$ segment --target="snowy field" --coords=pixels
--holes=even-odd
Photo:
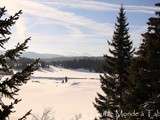
[[[12,117],[13,120],[17,119],[16,118],[15,116],[21,116],[26,112],[31,109],[32,109],[32,114],[41,116],[40,115],[47,109],[51,109],[52,111],[52,116],[54,116],[56,120],[75,120],[73,119],[75,115],[80,115],[81,113],[82,118],[79,120],[93,120],[95,117],[97,113],[94,107],[93,106],[94,98],[96,97],[96,93],[100,90],[99,80],[99,74],[97,73],[92,73],[81,70],[71,70],[62,68],[52,67],[50,69],[46,70],[42,69],[34,73],[32,78],[27,84],[22,87],[20,93],[19,92],[19,97],[23,99],[22,100],[19,104],[16,105],[17,114],[16,112]],[[64,78],[66,76],[68,77],[68,81],[67,83],[63,83],[61,82]]]

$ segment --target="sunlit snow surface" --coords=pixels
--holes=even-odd
[[[19,93],[19,97],[23,99],[22,100],[19,104],[16,105],[16,109],[17,111],[13,116],[12,114],[12,119],[14,120],[18,117],[20,117],[24,114],[29,110],[32,109],[32,113],[38,115],[42,115],[43,111],[45,111],[45,109],[51,109],[52,113],[56,120],[72,120],[72,118],[76,115],[81,114],[82,116],[81,120],[93,120],[97,114],[96,110],[93,105],[94,100],[98,91],[100,91],[99,75],[98,73],[94,73],[73,70],[55,67],[52,66],[51,68],[46,70],[42,69],[38,71],[37,71],[32,75],[36,78],[30,80],[27,84],[22,87],[20,92]],[[66,76],[69,78],[67,83],[61,83],[61,80]]]

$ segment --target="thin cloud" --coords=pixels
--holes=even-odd
[[[14,13],[21,9],[22,9],[24,13],[24,17],[18,21],[17,25],[17,29],[16,31],[18,35],[18,36],[22,36],[25,37],[25,33],[29,32],[26,30],[30,27],[33,27],[34,31],[36,30],[35,27],[36,24],[41,24],[39,20],[38,20],[34,23],[29,22],[32,24],[29,26],[26,25],[27,20],[31,20],[29,19],[24,19],[29,15],[33,16],[37,18],[41,18],[46,21],[41,21],[45,24],[60,25],[67,29],[68,33],[60,36],[48,35],[43,35],[43,37],[40,35],[36,35],[32,32],[33,37],[33,41],[31,46],[31,50],[41,50],[45,51],[45,45],[46,47],[51,49],[47,49],[48,51],[49,52],[59,50],[64,50],[58,52],[64,53],[62,52],[79,49],[79,53],[80,52],[82,47],[86,52],[85,48],[86,49],[90,49],[92,53],[96,54],[95,48],[101,48],[105,44],[98,43],[98,44],[93,42],[96,41],[104,42],[105,38],[111,38],[111,37],[113,33],[113,27],[114,26],[109,23],[101,23],[89,18],[82,16],[76,14],[70,11],[63,11],[62,9],[58,9],[58,6],[65,7],[63,6],[74,7],[80,9],[102,11],[106,11],[110,10],[115,11],[119,9],[120,5],[114,4],[109,4],[104,2],[100,2],[91,0],[55,0],[51,2],[42,1],[24,0],[13,0],[15,1],[7,0],[3,0],[5,1],[1,1],[1,5],[6,6],[9,11],[9,15]],[[156,9],[152,7],[140,6],[124,6],[131,11],[132,11],[151,13]],[[81,28],[84,28],[90,31],[90,33],[83,32]],[[87,41],[91,41],[92,39],[92,44],[83,42],[86,40]],[[67,43],[71,43],[66,48]],[[102,50],[101,52],[97,54],[103,54]],[[55,44],[51,44],[51,42],[55,42]],[[55,49],[53,50],[52,48],[54,45]],[[84,49],[84,44],[86,45]],[[60,44],[63,43],[65,44]]]
[[[34,2],[30,0],[14,0],[13,2],[9,0],[6,0],[2,3],[8,7],[15,11],[16,10],[23,9],[23,10],[25,14],[29,14],[34,16],[46,18],[56,22],[61,22],[63,24],[77,28],[81,26],[92,30],[99,34],[107,36],[107,35],[109,36],[113,33],[111,32],[112,26],[109,24],[107,24],[108,27],[106,28],[106,24],[97,22],[91,19],[81,16],[79,16],[71,12],[68,12],[60,10],[55,7],[50,7],[46,5],[36,2]],[[17,4],[12,4],[12,3],[16,3]]]
[[[52,1],[43,1],[44,3],[57,6],[57,5],[69,7],[81,9],[95,11],[117,11],[119,9],[120,5],[118,4],[113,4],[105,2],[98,1],[92,0],[56,0]],[[155,12],[156,10],[160,10],[160,9],[156,7],[146,6],[139,6],[129,5],[125,5],[125,9],[126,8],[128,12],[138,12],[151,14]]]

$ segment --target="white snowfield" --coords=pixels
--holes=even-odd
[[[10,120],[15,120],[23,115],[29,110],[32,109],[32,114],[41,116],[43,112],[47,109],[51,109],[52,111],[52,116],[54,116],[56,120],[76,120],[72,118],[76,115],[77,115],[81,114],[82,118],[79,120],[94,120],[97,114],[97,112],[93,105],[94,100],[97,95],[95,94],[100,91],[99,73],[94,73],[79,71],[71,70],[62,68],[54,67],[53,66],[48,70],[46,70],[42,69],[38,71],[36,71],[33,75],[34,79],[33,77],[27,84],[22,86],[18,97],[23,99],[20,103],[16,105],[16,113],[12,115],[12,119]],[[64,78],[66,75],[68,79],[68,83],[63,83],[61,82]],[[29,120],[32,120],[32,117],[29,117]]]

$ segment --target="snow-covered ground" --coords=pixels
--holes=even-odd
[[[22,87],[19,96],[22,100],[18,105],[17,103],[16,108],[17,112],[12,116],[13,120],[15,120],[19,115],[19,117],[29,110],[32,109],[32,113],[38,115],[42,115],[43,111],[46,109],[51,109],[52,113],[56,120],[73,120],[74,116],[79,114],[83,115],[82,116],[81,120],[93,120],[95,117],[97,113],[94,107],[93,106],[94,98],[96,97],[96,93],[100,90],[99,75],[98,73],[94,73],[79,71],[72,70],[61,68],[53,67],[53,65],[50,69],[46,70],[42,69],[38,71],[37,71],[33,74],[33,78],[25,85]],[[66,75],[69,78],[67,83],[61,83],[61,79],[62,81]]]

